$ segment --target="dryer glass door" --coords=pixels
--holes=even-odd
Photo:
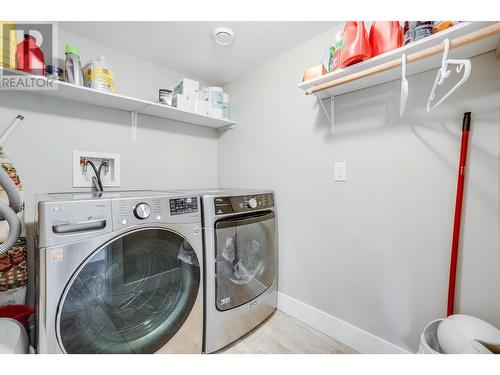
[[[163,229],[151,228],[129,232],[113,240],[93,253],[79,269],[68,283],[60,303],[57,319],[58,327],[58,338],[63,351],[70,353],[153,353],[160,349],[176,334],[190,314],[198,294],[200,283],[200,268],[195,252],[186,240],[176,233]]]
[[[216,233],[216,306],[218,310],[224,311],[240,306],[254,299],[271,286],[276,276],[277,254],[276,221],[274,212],[267,211],[252,215],[235,217],[218,221],[215,225]]]

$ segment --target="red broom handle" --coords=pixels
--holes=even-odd
[[[454,314],[454,304],[457,264],[460,236],[461,217],[463,198],[463,189],[464,185],[466,164],[468,145],[469,131],[470,129],[471,113],[469,112],[464,113],[462,132],[460,157],[458,175],[456,199],[452,242],[449,281],[448,295],[447,316]]]

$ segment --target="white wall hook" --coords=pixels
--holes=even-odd
[[[406,54],[402,54],[401,58],[402,74],[401,87],[400,108],[400,117],[402,117],[405,111],[408,95],[408,81],[406,77],[406,62],[407,64]]]
[[[442,60],[442,64],[438,72],[429,96],[427,101],[426,110],[429,112],[437,107],[442,103],[468,80],[471,72],[471,62],[467,59],[448,59],[448,55],[450,46],[450,41],[447,39],[443,40],[444,46],[444,50]],[[449,64],[453,65],[457,65],[456,72],[459,73],[464,70],[461,80],[444,95],[440,100],[431,105],[431,104],[435,98],[435,94],[437,87],[443,84],[446,79],[450,76],[451,72],[448,68]]]

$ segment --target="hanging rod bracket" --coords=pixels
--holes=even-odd
[[[333,136],[335,132],[335,97],[333,96],[331,97],[330,98],[330,135],[332,135]]]
[[[334,96],[332,96],[328,99],[330,99],[330,114],[328,114],[328,112],[325,107],[321,98],[317,97],[317,99],[322,109],[324,114],[327,119],[330,126],[330,135],[334,135],[335,129],[335,104],[334,106],[335,101]]]

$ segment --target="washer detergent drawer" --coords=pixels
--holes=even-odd
[[[101,201],[83,202],[78,201],[61,203],[57,202],[39,202],[38,206],[39,218],[39,236],[38,243],[39,247],[49,247],[68,244],[86,240],[112,232],[112,208],[110,200],[99,200]]]
[[[216,257],[216,306],[218,310],[225,311],[242,305],[254,299],[270,287],[275,278],[277,263],[277,250],[276,217],[274,212],[266,211],[251,215],[234,217],[220,220],[215,223]]]

